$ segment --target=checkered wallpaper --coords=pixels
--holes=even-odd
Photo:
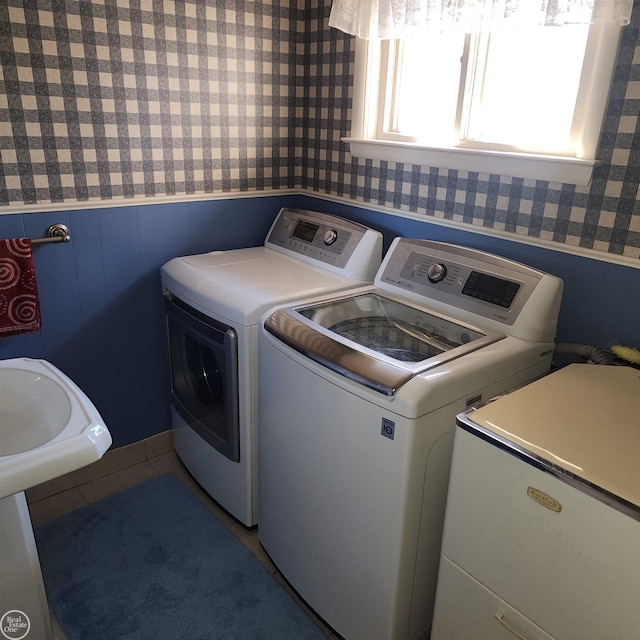
[[[0,201],[4,204],[127,198],[286,187],[296,185],[290,167],[295,166],[297,135],[288,108],[294,96],[296,79],[303,72],[292,53],[296,37],[305,27],[286,4],[185,0],[0,0],[0,151],[2,158]]]
[[[352,38],[327,27],[330,0],[237,1],[203,0],[0,0],[0,205],[61,203],[226,193],[272,189],[297,188],[405,211],[637,258],[640,254],[640,214],[636,202],[640,177],[640,0],[630,26],[626,26],[599,154],[600,163],[589,188],[351,158],[341,138],[349,133],[354,49]]]
[[[309,0],[311,5],[307,10],[308,43],[306,65],[309,78],[305,101],[308,106],[305,173],[301,184],[304,188],[405,211],[611,253],[640,259],[640,207],[637,202],[640,168],[640,0],[635,1],[632,23],[624,29],[612,93],[598,155],[600,163],[587,187],[476,173],[365,160],[351,157],[339,139],[349,134],[349,111],[353,79],[354,39],[326,27],[329,8],[323,0]],[[337,85],[334,78],[343,78]]]

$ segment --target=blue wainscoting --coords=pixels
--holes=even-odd
[[[95,403],[112,434],[116,448],[170,428],[170,416],[167,392],[168,385],[159,270],[162,264],[176,256],[262,244],[276,213],[289,199],[284,196],[70,211],[0,215],[0,237],[44,237],[50,225],[59,222],[70,227],[71,243],[34,246],[34,258],[41,305],[42,327],[40,332],[0,340],[0,359],[24,356],[49,360],[70,376]]]
[[[35,246],[34,255],[41,304],[42,331],[0,340],[0,359],[23,356],[48,359],[75,380],[96,404],[112,433],[115,446],[121,446],[166,430],[170,425],[168,385],[159,272],[161,265],[172,257],[215,250],[261,245],[280,206],[297,206],[341,215],[379,229],[385,235],[385,250],[396,235],[430,238],[474,247],[523,262],[564,278],[565,290],[558,331],[559,342],[575,342],[607,348],[616,343],[640,347],[640,270],[525,244],[369,210],[312,196],[290,195],[169,204],[8,215],[0,215],[0,237],[43,237],[51,224],[58,222],[68,225],[73,239],[70,243]]]

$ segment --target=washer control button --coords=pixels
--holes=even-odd
[[[324,241],[325,245],[332,245],[337,239],[337,232],[333,229],[329,229],[325,231],[324,236]]]
[[[439,263],[433,263],[429,268],[427,273],[429,281],[433,283],[439,282],[445,278],[447,273],[447,268],[445,264]]]

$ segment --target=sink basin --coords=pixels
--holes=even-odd
[[[19,358],[0,361],[0,541],[0,601],[8,611],[2,617],[3,624],[9,614],[20,627],[20,639],[28,635],[39,640],[53,640],[54,636],[36,545],[24,490],[85,466],[100,459],[111,445],[111,437],[98,412],[86,395],[63,373],[53,365],[43,360]]]
[[[7,456],[27,451],[47,443],[60,434],[67,424],[71,415],[71,404],[64,389],[58,383],[36,371],[15,368],[3,367],[0,371],[0,424],[2,424],[2,438],[0,442],[0,456]]]
[[[80,468],[100,459],[111,444],[111,437],[97,410],[84,393],[63,373],[53,365],[43,360],[19,358],[0,361],[0,499]]]

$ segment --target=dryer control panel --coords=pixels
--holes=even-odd
[[[343,275],[351,276],[350,271],[354,269],[359,270],[364,261],[376,261],[369,280],[372,281],[382,258],[382,237],[380,233],[357,223],[331,215],[313,211],[289,208],[283,208],[279,213],[265,240],[266,247],[308,262],[318,261],[324,268],[331,267]]]

